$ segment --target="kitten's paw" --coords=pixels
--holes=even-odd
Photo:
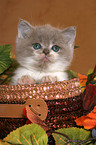
[[[26,75],[23,76],[17,80],[17,84],[32,84],[36,83],[34,79],[32,78],[30,77],[32,76]]]
[[[53,83],[57,81],[57,77],[48,76],[44,76],[44,78],[43,76],[40,82],[41,83],[47,83],[45,82],[49,83]]]

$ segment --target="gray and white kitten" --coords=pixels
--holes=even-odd
[[[20,20],[18,27],[18,33],[16,41],[16,59],[17,61],[20,65],[16,70],[14,73],[11,84],[26,84],[37,83],[52,82],[59,81],[68,80],[68,76],[66,72],[66,70],[70,64],[72,60],[73,56],[74,48],[74,44],[76,33],[76,28],[72,26],[63,30],[56,28],[53,27],[49,25],[39,26],[33,26],[26,21],[24,20]]]

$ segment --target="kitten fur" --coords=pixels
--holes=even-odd
[[[40,82],[43,77],[47,76],[56,77],[58,82],[59,81],[68,80],[68,76],[66,72],[66,70],[70,64],[72,60],[73,56],[74,48],[74,43],[76,35],[76,27],[72,26],[63,30],[56,28],[55,28],[48,24],[43,26],[33,26],[26,21],[21,19],[19,22],[18,29],[18,34],[16,40],[16,59],[20,66],[15,70],[14,75],[12,78],[12,80],[11,84],[17,85],[17,80],[23,76],[28,75],[34,79],[37,83]],[[32,45],[36,43],[39,43],[41,46],[41,48],[37,50],[34,49]],[[60,47],[58,48],[60,48],[58,52],[54,52],[51,47],[55,45]],[[46,49],[49,53],[45,56],[46,55],[42,52]]]

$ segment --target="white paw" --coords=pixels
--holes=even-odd
[[[30,77],[32,76],[26,75],[23,76],[17,80],[17,84],[32,84],[36,83],[34,79],[32,78]]]
[[[40,82],[41,83],[53,83],[57,81],[57,77],[48,76],[44,76],[44,78],[43,76]]]

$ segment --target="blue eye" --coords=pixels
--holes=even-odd
[[[41,45],[38,43],[34,43],[33,46],[34,49],[37,50],[41,48]]]
[[[51,49],[55,52],[58,52],[60,48],[59,46],[55,45],[54,46],[53,45]]]

